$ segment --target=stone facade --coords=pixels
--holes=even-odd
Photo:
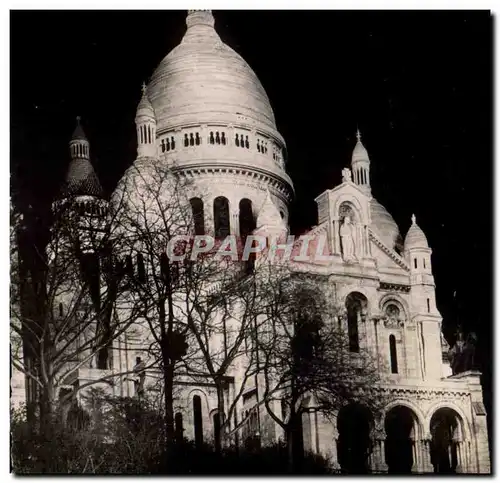
[[[362,308],[355,321],[359,343],[377,359],[383,383],[368,390],[386,396],[389,402],[381,416],[366,416],[366,427],[355,431],[367,431],[366,466],[374,472],[388,471],[490,473],[486,419],[478,372],[470,371],[451,376],[449,364],[444,363],[440,313],[437,308],[430,247],[414,217],[404,243],[393,218],[371,193],[369,156],[358,132],[358,140],[353,152],[351,169],[343,169],[343,183],[317,196],[318,222],[309,235],[324,235],[327,240],[327,259],[296,263],[296,269],[327,276],[335,303],[346,307],[354,297]],[[187,17],[187,31],[181,43],[162,60],[144,91],[137,112],[138,161],[158,160],[194,182],[194,190],[205,206],[205,230],[213,230],[211,210],[217,197],[225,197],[229,205],[231,233],[239,235],[240,200],[249,200],[253,216],[267,226],[287,229],[289,203],[293,196],[293,184],[286,171],[286,144],[277,129],[269,100],[257,77],[245,61],[220,39],[214,27],[214,19],[210,11],[190,11]],[[328,420],[312,406],[303,417],[304,449],[326,455],[335,467],[350,471],[359,461],[350,457],[359,447],[346,432],[354,413],[347,407],[339,410],[338,419]],[[196,439],[195,425],[205,441],[213,440],[217,396],[214,385],[209,382],[193,384],[187,376],[176,391],[175,412],[182,424],[185,438]],[[259,377],[245,386],[234,425],[246,418],[249,423],[239,431],[239,438],[256,437],[266,444],[284,436],[262,408],[256,410],[259,399]],[[146,360],[145,339],[134,339],[125,332],[116,341],[108,373],[132,371],[137,357]],[[228,378],[226,397],[230,405],[242,373],[243,361],[236,361]],[[135,396],[137,387],[134,378],[124,378],[108,390],[116,395]],[[78,371],[67,382],[98,380],[103,371],[89,367]],[[149,371],[144,386],[153,393],[158,390],[159,374]],[[399,445],[399,463],[391,455],[392,448]],[[404,435],[393,428],[408,427]],[[89,149],[86,143],[83,155],[87,160]],[[345,318],[345,331],[353,322]],[[72,154],[79,143],[72,142]]]

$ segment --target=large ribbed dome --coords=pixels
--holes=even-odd
[[[163,59],[153,74],[148,87],[148,96],[156,113],[157,131],[160,134],[166,130],[181,126],[204,123],[242,124],[262,130],[283,141],[276,128],[274,115],[267,95],[255,73],[239,54],[222,42],[214,27],[214,19],[210,11],[190,11],[186,19],[187,30],[180,44]]]
[[[392,249],[395,247],[401,249],[402,241],[398,226],[393,218],[383,205],[382,205],[374,198],[372,198],[370,204],[372,225],[370,226],[387,246]]]

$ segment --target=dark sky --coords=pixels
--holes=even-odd
[[[296,233],[316,223],[315,196],[341,182],[341,169],[349,164],[358,124],[371,159],[371,181],[374,196],[390,211],[405,236],[413,211],[432,248],[438,303],[447,337],[451,342],[457,322],[479,333],[484,372],[489,373],[492,333],[492,75],[492,18],[489,12],[279,11],[215,11],[216,27],[222,39],[244,57],[259,77],[271,101],[279,129],[287,142],[289,155],[288,171],[294,181],[297,197],[292,209],[292,231]],[[141,83],[148,80],[158,63],[183,38],[186,11],[28,11],[11,13],[11,158],[12,184],[17,199],[33,201],[41,207],[55,194],[69,161],[68,143],[79,114],[89,139],[94,166],[108,193],[135,156],[135,109],[141,94]]]

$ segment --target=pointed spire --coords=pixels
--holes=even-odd
[[[141,88],[142,94],[141,99],[137,107],[136,116],[136,123],[138,117],[143,116],[149,117],[155,119],[155,112],[153,107],[149,99],[147,92],[147,84],[143,81]]]
[[[356,135],[358,142],[361,142],[361,136],[360,131],[358,126],[357,130],[357,134]]]
[[[80,116],[76,116],[76,120],[77,124],[72,136],[72,140],[79,140],[79,139],[83,140],[87,140],[86,136],[81,125],[81,118]]]
[[[412,225],[416,225],[416,218],[415,214],[412,214],[411,218],[412,222]]]

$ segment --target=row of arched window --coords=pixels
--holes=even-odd
[[[201,144],[201,140],[200,136],[198,132],[194,133],[189,133],[189,136],[186,132],[184,135],[184,145],[185,147],[199,145]]]
[[[211,131],[209,137],[209,144],[226,145],[226,137],[224,131],[219,134],[219,130],[215,132],[215,137],[213,131]]]
[[[107,210],[103,207],[91,202],[82,202],[77,204],[77,210],[78,214],[83,215],[105,216]]]
[[[208,144],[215,145],[228,145],[228,140],[225,131],[210,131],[207,140]],[[183,143],[184,147],[197,146],[202,144],[202,138],[198,132],[184,133]],[[248,149],[251,149],[251,143],[248,136],[240,133],[236,133],[234,139],[235,146]],[[168,152],[176,149],[176,144],[174,136],[171,136],[161,140],[161,152]],[[261,139],[257,139],[256,144],[257,151],[262,154],[268,154],[268,142]],[[282,148],[276,147],[273,151],[273,159],[277,162],[282,162],[281,149]],[[150,133],[145,133],[146,139],[150,139],[149,137]],[[141,133],[141,143],[142,139],[142,130]],[[143,141],[147,143],[151,141]]]
[[[143,144],[152,144],[154,141],[154,137],[153,130],[150,125],[141,125],[139,127],[140,143]]]
[[[167,152],[175,149],[175,140],[173,136],[161,140],[161,148],[162,152]]]
[[[267,154],[268,150],[267,143],[266,141],[258,140],[257,141],[257,151],[263,154]]]
[[[214,199],[213,206],[214,230],[216,239],[223,239],[230,234],[230,215],[229,202],[226,197],[220,196]],[[253,212],[251,200],[244,198],[239,201],[239,227],[240,235],[243,239],[254,231],[256,227]],[[201,235],[205,234],[205,223],[204,204],[202,199],[196,197],[190,199],[194,223],[194,230],[196,235]]]
[[[76,157],[81,156],[89,156],[89,148],[86,144],[76,143],[71,146],[71,152],[72,156]]]

